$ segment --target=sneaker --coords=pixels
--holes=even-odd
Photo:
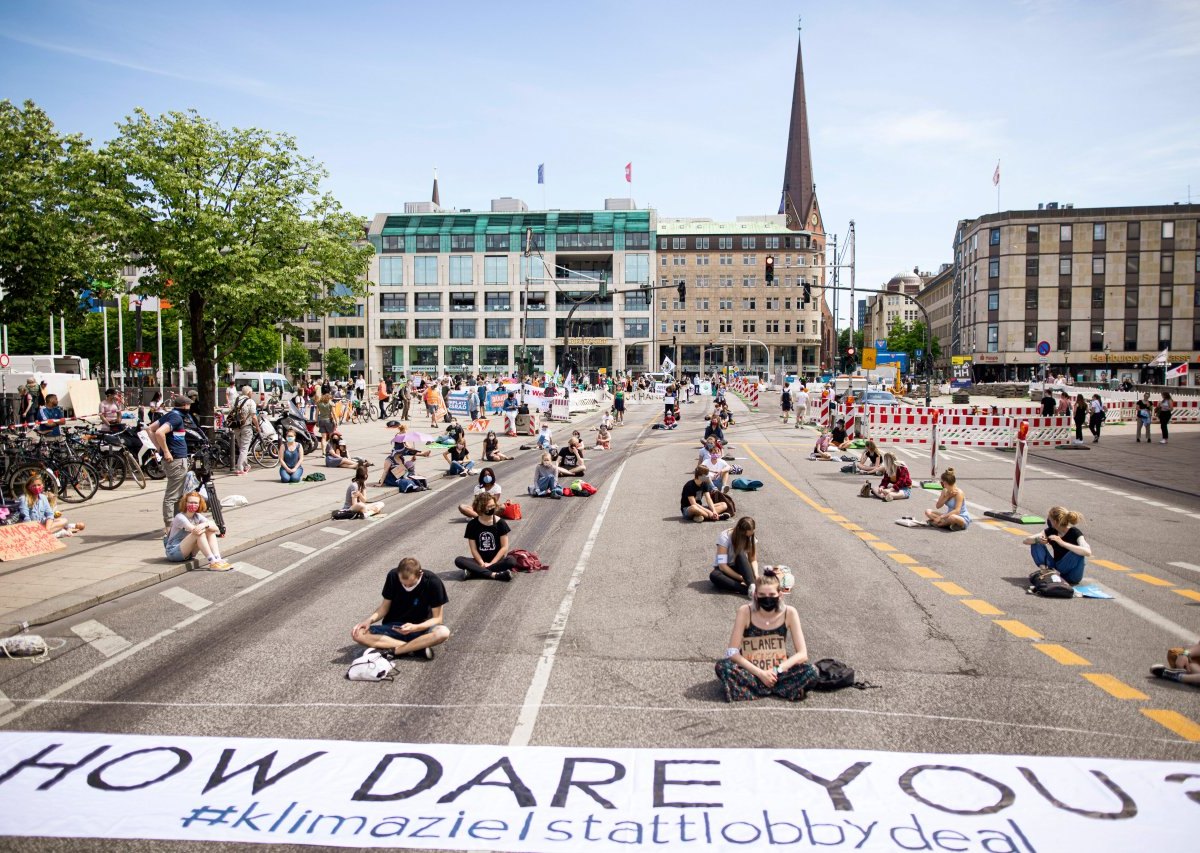
[[[208,563],[206,567],[210,571],[218,571],[222,572],[231,570],[233,568],[231,563],[224,560],[215,560]]]
[[[426,660],[433,660],[435,657],[435,652],[433,647],[425,647],[421,653]]]
[[[471,579],[472,575],[470,572],[464,569],[463,574],[462,580],[466,581]]]
[[[749,600],[753,601],[755,596],[756,588],[756,584],[751,583],[748,588],[748,596]]]
[[[1165,439],[1163,439],[1158,442],[1161,444],[1166,444],[1169,442]]]
[[[495,574],[496,579],[503,582],[511,582],[512,578],[512,573],[508,570],[503,570]]]
[[[1157,677],[1174,681],[1180,681],[1182,676],[1186,674],[1186,670],[1169,668],[1162,664],[1155,664],[1150,669],[1151,673]]]

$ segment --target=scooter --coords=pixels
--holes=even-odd
[[[282,436],[289,430],[294,431],[298,441],[306,455],[311,453],[317,448],[317,438],[307,431],[307,423],[290,412],[285,412],[272,421],[272,425],[277,433]]]

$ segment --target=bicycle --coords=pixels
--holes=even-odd
[[[131,477],[140,490],[147,487],[147,477],[137,459],[128,449],[118,435],[107,435],[101,434],[93,437],[99,441],[100,456],[106,463],[104,468],[100,469],[101,479],[100,488],[114,489],[123,484],[127,477]]]

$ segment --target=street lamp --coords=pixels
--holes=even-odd
[[[1104,345],[1105,363],[1105,377],[1106,383],[1111,383],[1111,371],[1109,363],[1110,344],[1107,341]]]

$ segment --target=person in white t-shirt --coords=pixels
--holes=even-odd
[[[714,491],[727,492],[729,488],[731,477],[732,466],[722,458],[721,452],[715,450],[710,452],[706,460],[700,463],[709,471],[709,478]]]

